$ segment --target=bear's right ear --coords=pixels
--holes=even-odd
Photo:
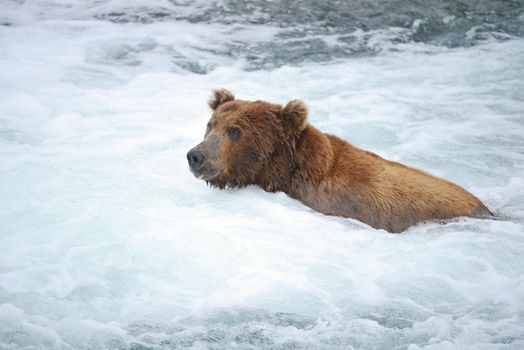
[[[306,128],[308,121],[308,109],[306,105],[303,101],[299,100],[292,100],[286,105],[282,111],[282,116],[285,123],[294,130],[298,133],[302,132]]]
[[[222,104],[226,102],[235,100],[235,98],[233,94],[227,90],[225,89],[215,89],[212,96],[209,100],[208,103],[209,107],[213,110],[215,110]]]

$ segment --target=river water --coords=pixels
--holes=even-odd
[[[0,6],[0,349],[524,349],[524,4],[520,1],[284,1],[51,0],[1,1]],[[184,154],[202,139],[210,112],[206,104],[212,88],[226,87],[242,99],[263,99],[282,104],[299,97],[309,105],[312,124],[386,158],[412,165],[456,182],[481,198],[500,220],[460,219],[443,225],[431,223],[417,226],[400,235],[392,235],[352,220],[321,215],[281,193],[266,193],[257,188],[222,191],[209,188],[190,174]]]

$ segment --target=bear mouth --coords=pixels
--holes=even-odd
[[[203,175],[199,175],[196,177],[200,180],[208,181],[212,181],[214,179],[218,176],[218,174],[212,175],[205,175],[201,174]]]
[[[191,171],[196,178],[203,181],[210,182],[217,178],[219,176],[220,172],[221,171],[217,171],[212,173],[208,173],[196,172],[192,170]]]

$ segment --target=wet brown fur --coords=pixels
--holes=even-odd
[[[248,101],[236,100],[228,90],[216,90],[208,105],[215,111],[210,121],[212,126],[206,133],[204,141],[196,147],[204,151],[209,166],[198,175],[212,185],[220,188],[241,187],[249,185],[257,185],[270,192],[282,191],[324,214],[354,218],[376,228],[381,228],[391,232],[400,232],[417,223],[437,219],[449,219],[460,216],[479,217],[490,217],[490,212],[478,198],[457,185],[417,169],[384,159],[370,152],[362,150],[335,136],[323,133],[307,123],[307,108],[303,102],[294,99],[284,107],[262,101]],[[243,133],[237,141],[227,137],[232,128],[239,128]]]

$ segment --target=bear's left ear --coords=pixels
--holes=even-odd
[[[307,119],[308,115],[308,109],[306,105],[303,101],[297,99],[291,101],[286,105],[282,111],[282,117],[286,124],[298,132],[302,132],[306,128],[308,121]]]
[[[213,110],[215,110],[222,104],[226,102],[235,100],[235,98],[233,94],[229,91],[225,89],[214,89],[211,97],[208,102],[209,107]]]

